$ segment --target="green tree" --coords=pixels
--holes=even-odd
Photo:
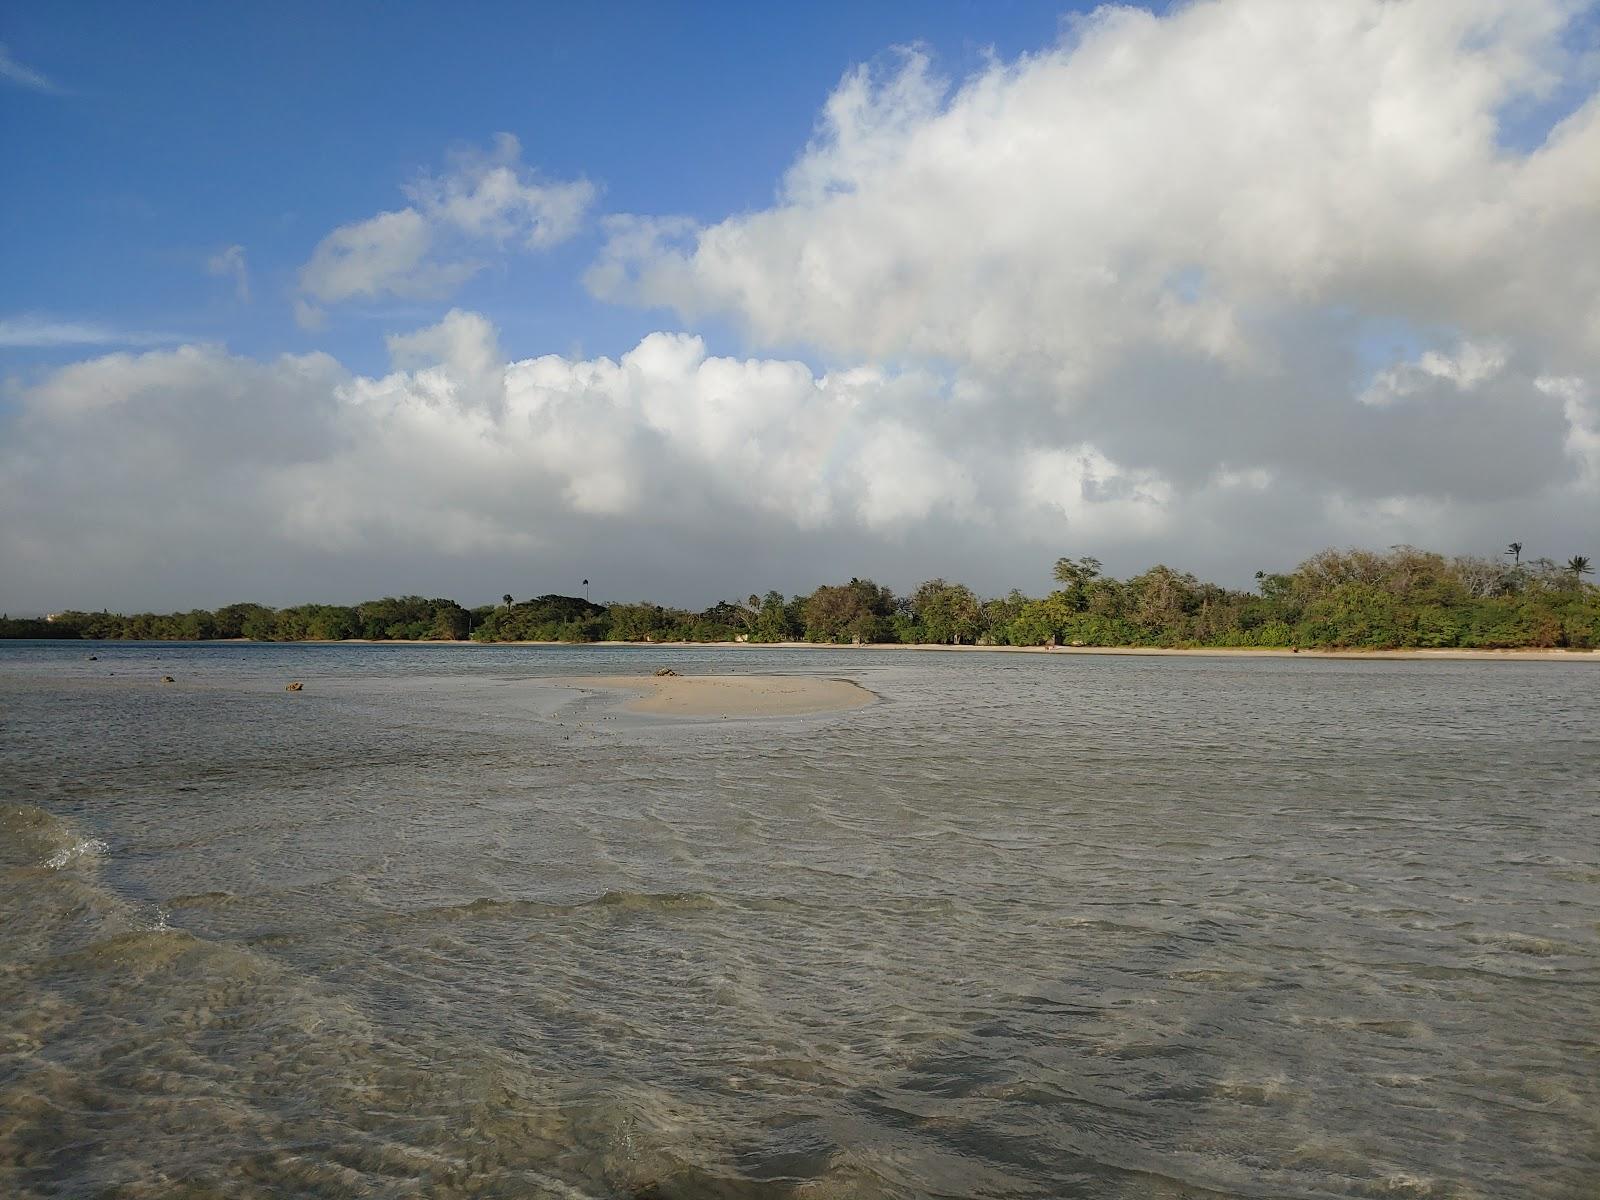
[[[975,642],[982,628],[982,606],[976,595],[964,585],[948,583],[941,578],[921,583],[910,598],[910,610],[924,637],[930,642],[955,644]]]
[[[821,586],[803,602],[805,639],[816,642],[884,641],[892,631],[892,621],[896,607],[894,595],[888,588],[877,585],[871,581],[852,578],[848,584]]]
[[[251,636],[244,631],[247,622],[257,629],[262,628],[263,620],[273,611],[257,604],[241,603],[224,606],[213,613],[215,631],[214,636],[225,639],[234,639]]]
[[[782,594],[776,591],[768,591],[759,601],[751,632],[751,641],[769,643],[797,640],[804,636],[804,625],[793,603],[786,602]]]
[[[1059,558],[1056,562],[1053,571],[1053,578],[1064,586],[1064,590],[1075,595],[1082,594],[1092,582],[1101,576],[1103,565],[1099,559],[1086,556],[1076,560],[1066,557]]]

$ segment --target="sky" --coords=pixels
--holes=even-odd
[[[1235,586],[1329,546],[1413,544],[1449,553],[1600,554],[1600,11],[1568,0],[1232,0],[1103,7],[988,1],[944,4],[8,5],[0,17],[0,610],[165,609],[426,593],[473,603],[554,592],[691,605],[869,575],[902,591],[937,575],[992,593],[1046,591],[1056,557],[1094,555],[1120,575],[1160,562]]]

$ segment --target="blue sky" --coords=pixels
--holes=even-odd
[[[1330,545],[1422,544],[1449,553],[1600,554],[1600,4],[1578,0],[1219,0],[1106,8],[995,0],[947,4],[10,5],[0,17],[0,229],[0,609],[143,607],[433,592],[472,600],[564,589],[592,577],[598,596],[691,604],[869,574],[902,590],[941,575],[991,593],[1046,590],[1055,557],[1090,553],[1125,575],[1161,561],[1236,585]]]
[[[1068,5],[996,0],[953,4],[477,4],[472,6],[296,3],[261,6],[88,4],[9,6],[0,33],[12,56],[60,87],[55,93],[10,86],[0,100],[11,182],[0,193],[0,221],[27,236],[9,239],[0,310],[217,342],[251,355],[324,347],[359,369],[382,365],[381,333],[438,315],[447,303],[360,304],[315,334],[298,329],[290,313],[296,271],[328,229],[403,204],[400,184],[440,165],[449,148],[482,145],[501,130],[520,138],[524,159],[553,177],[585,176],[601,186],[604,211],[682,213],[707,222],[771,202],[776,181],[812,132],[820,103],[853,64],[891,56],[893,46],[922,43],[958,76],[981,66],[991,52],[1007,57],[1053,42]],[[492,314],[513,353],[621,353],[661,323],[659,316],[592,300],[579,280],[599,238],[595,229],[544,256],[510,260],[476,278],[450,301]],[[243,305],[205,265],[218,248],[245,246],[252,301]],[[11,364],[68,360],[75,348],[3,352]]]

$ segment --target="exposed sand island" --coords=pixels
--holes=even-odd
[[[813,676],[732,675],[682,676],[637,676],[616,675],[547,680],[550,685],[586,690],[627,692],[635,696],[623,706],[627,711],[659,715],[705,717],[754,717],[793,716],[844,711],[862,707],[876,700],[874,693],[850,681]]]

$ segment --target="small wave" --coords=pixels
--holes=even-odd
[[[722,902],[710,893],[689,891],[657,893],[622,890],[610,890],[588,903],[602,908],[629,911],[652,911],[667,912],[712,910],[722,906]]]
[[[132,916],[132,924],[136,930],[155,933],[176,932],[168,922],[169,910],[158,902],[141,908]]]
[[[77,832],[56,816],[34,805],[0,803],[0,864],[33,867],[42,865],[45,859],[55,857],[78,840]]]
[[[109,851],[109,843],[97,838],[84,838],[66,847],[60,849],[46,858],[42,865],[48,868],[57,870],[65,868],[79,859],[96,857]]]
[[[566,903],[534,900],[499,899],[483,897],[468,902],[390,914],[378,920],[379,924],[409,923],[421,920],[457,921],[484,918],[496,919],[526,916],[545,917],[569,916],[595,910],[622,914],[696,912],[716,910],[725,906],[726,900],[709,893],[692,891],[659,893],[611,890],[589,899]]]
[[[1512,932],[1494,932],[1466,934],[1465,940],[1471,944],[1492,951],[1499,951],[1541,958],[1555,957],[1570,952],[1572,948],[1552,938]]]

